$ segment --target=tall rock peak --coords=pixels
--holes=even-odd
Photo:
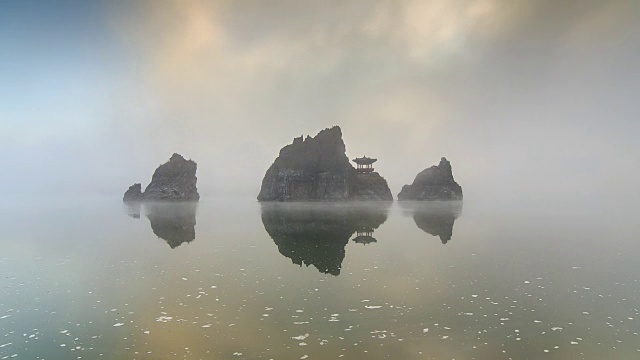
[[[181,155],[177,153],[174,153],[169,160],[170,161],[186,161],[186,159]]]
[[[315,137],[295,138],[291,144],[287,145],[280,150],[279,155],[266,173],[258,197],[258,201],[313,201],[372,200],[392,200],[392,196],[384,179],[377,173],[373,173],[362,175],[356,172],[346,155],[346,147],[342,137],[342,131],[338,125],[321,131]]]

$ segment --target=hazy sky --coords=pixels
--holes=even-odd
[[[341,125],[349,158],[366,154],[378,158],[377,169],[388,181],[394,195],[421,170],[438,162],[441,156],[449,158],[467,199],[499,197],[520,200],[637,196],[640,171],[640,1],[562,0],[391,0],[257,1],[235,0],[205,1],[5,1],[0,2],[0,150],[3,154],[0,188],[7,193],[94,193],[120,196],[132,182],[148,183],[154,169],[175,151],[198,162],[199,189],[204,196],[227,194],[256,196],[264,173],[280,150],[296,136],[314,134],[326,127]]]

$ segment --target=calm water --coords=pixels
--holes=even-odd
[[[252,200],[237,201],[206,199],[197,204],[125,206],[118,200],[50,201],[11,201],[0,205],[2,228],[0,263],[0,359],[482,359],[640,359],[640,251],[637,221],[627,212],[568,210],[553,206],[539,208],[488,206],[473,203],[391,204],[259,204]]]

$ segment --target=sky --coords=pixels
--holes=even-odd
[[[155,168],[177,152],[198,162],[198,186],[202,196],[257,196],[263,175],[284,145],[301,135],[314,135],[324,128],[340,125],[349,158],[365,155],[378,158],[376,167],[395,194],[420,171],[447,156],[467,198],[530,202],[554,200],[579,201],[601,197],[639,199],[637,181],[640,176],[640,112],[638,105],[640,90],[640,2],[616,0],[349,0],[300,1],[296,0],[28,1],[0,1],[0,150],[3,154],[0,191],[7,194],[56,195],[89,194],[121,196],[128,186],[139,181],[146,187]]]

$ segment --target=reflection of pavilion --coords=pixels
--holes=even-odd
[[[356,237],[352,240],[356,243],[362,244],[365,245],[372,243],[376,243],[377,241],[376,239],[372,237],[373,231],[375,230],[371,229],[368,229],[364,230],[358,230],[356,233]]]
[[[365,156],[361,157],[363,158],[356,158],[351,161],[355,162],[357,165],[357,169],[358,173],[370,173],[374,171],[372,164],[376,162],[377,160],[378,159],[369,158]]]
[[[372,235],[375,230],[378,226],[372,226],[376,224],[373,224],[368,218],[359,217],[355,223],[354,222],[356,236],[352,239],[353,242],[365,245],[373,243],[377,243],[377,241]]]

